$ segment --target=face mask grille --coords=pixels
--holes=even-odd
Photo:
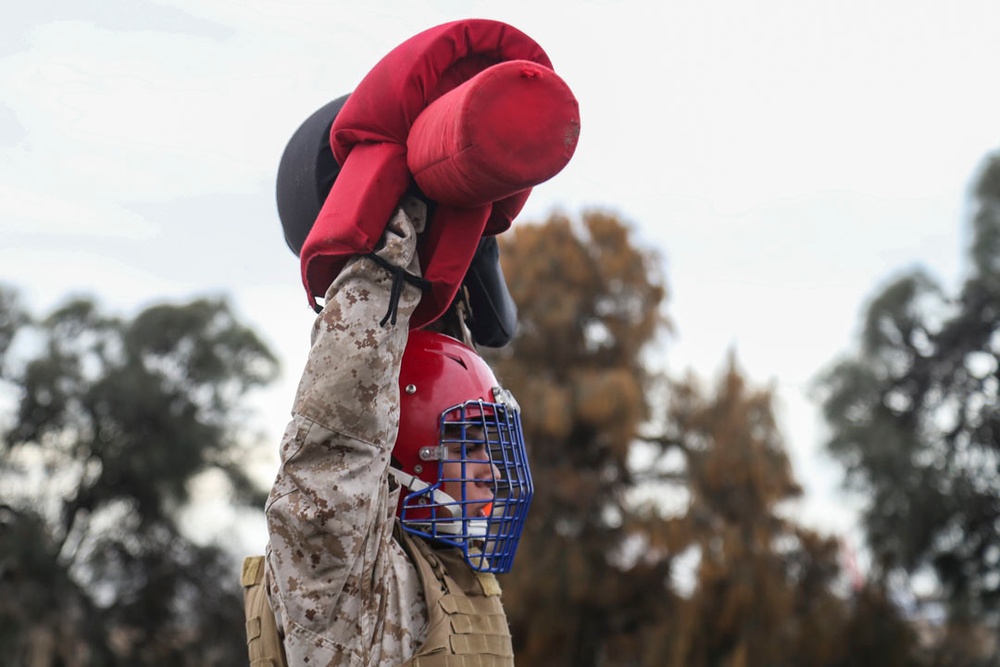
[[[519,411],[508,403],[470,401],[445,411],[441,416],[438,446],[421,448],[420,457],[427,465],[437,465],[439,481],[427,488],[406,494],[402,506],[401,521],[404,529],[411,533],[443,542],[461,549],[468,563],[474,570],[500,573],[509,571],[523,528],[533,489],[522,432]]]

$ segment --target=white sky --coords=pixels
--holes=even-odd
[[[305,355],[312,315],[299,282],[298,262],[284,244],[272,196],[277,163],[289,135],[315,108],[351,90],[381,55],[420,30],[458,18],[485,17],[509,22],[539,41],[580,101],[582,131],[576,155],[563,173],[536,189],[520,219],[540,220],[557,208],[574,215],[589,206],[613,210],[637,226],[641,240],[663,252],[671,294],[668,311],[679,329],[662,362],[674,373],[690,368],[713,377],[731,347],[754,382],[776,387],[780,417],[799,475],[811,492],[798,511],[811,525],[832,533],[852,527],[851,503],[835,493],[839,470],[820,453],[821,428],[808,389],[813,377],[851,344],[864,299],[893,272],[920,263],[952,286],[960,275],[966,237],[966,189],[985,153],[1000,146],[1000,4],[994,0],[689,1],[654,3],[644,0],[373,2],[246,0],[45,0],[6,7],[0,30],[0,280],[19,287],[34,312],[43,313],[72,292],[96,294],[106,306],[124,313],[167,299],[227,293],[283,359],[284,380],[258,402],[266,408],[261,422],[277,443]]]

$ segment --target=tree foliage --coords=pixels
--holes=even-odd
[[[795,479],[775,418],[772,391],[750,388],[731,357],[714,391],[707,394],[693,376],[675,385],[668,413],[668,437],[659,441],[680,449],[686,458],[690,499],[687,512],[673,522],[673,548],[691,549],[698,557],[693,593],[679,605],[668,665],[693,667],[767,665],[913,665],[913,635],[877,586],[854,591],[853,600],[837,590],[844,589],[839,541],[799,526],[783,515],[784,504],[803,493]],[[884,631],[879,636],[866,633],[873,622]]]
[[[519,332],[514,342],[491,359],[499,375],[525,408],[523,418],[526,439],[532,444],[532,471],[537,492],[513,572],[505,580],[505,599],[520,664],[585,666],[604,663],[615,636],[623,641],[662,611],[663,597],[647,594],[656,589],[669,596],[662,583],[669,568],[664,560],[629,572],[614,564],[612,555],[624,538],[625,495],[630,485],[629,449],[647,412],[645,397],[649,380],[639,354],[666,323],[660,307],[666,292],[655,255],[635,248],[629,229],[613,216],[591,211],[580,222],[556,215],[543,225],[522,225],[501,239],[505,274],[519,310]]]
[[[780,516],[781,503],[800,494],[776,424],[770,391],[750,390],[732,360],[718,388],[706,395],[693,377],[675,384],[648,370],[647,355],[670,325],[661,311],[666,292],[657,255],[638,246],[628,226],[612,215],[590,211],[577,222],[557,214],[541,225],[520,225],[501,239],[505,273],[520,311],[520,329],[512,344],[490,357],[501,379],[518,397],[537,491],[513,571],[503,579],[504,595],[519,665],[696,665],[820,665],[877,664],[858,657],[882,653],[881,665],[907,665],[911,639],[891,606],[873,590],[863,592],[870,603],[853,605],[833,590],[840,576],[838,543],[805,530]],[[899,631],[898,640],[864,635],[875,619]],[[679,561],[694,554],[698,563],[688,576]],[[664,509],[663,498],[678,500],[672,512]]]
[[[91,299],[72,300],[38,322],[32,321],[9,289],[0,291],[0,353],[3,357],[2,378],[14,401],[2,443],[0,537],[0,645],[15,664],[235,664],[245,658],[241,603],[234,587],[233,563],[218,547],[194,544],[178,527],[179,512],[189,500],[191,479],[213,469],[229,481],[235,502],[262,506],[262,493],[246,476],[239,462],[249,443],[238,405],[248,391],[270,381],[276,373],[276,360],[252,331],[237,321],[225,302],[206,300],[150,307],[129,321],[103,314]]]
[[[872,298],[865,312],[859,350],[827,372],[822,380],[825,415],[832,429],[828,449],[845,464],[849,483],[869,497],[863,521],[876,563],[884,575],[933,569],[956,615],[970,617],[1000,610],[1000,314],[1000,154],[987,158],[973,190],[973,219],[967,276],[957,295],[951,296],[925,272],[917,269],[897,278]]]

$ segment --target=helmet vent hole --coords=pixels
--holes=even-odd
[[[468,367],[463,359],[457,356],[445,355],[446,356],[459,364],[468,371]]]

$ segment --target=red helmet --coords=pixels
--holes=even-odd
[[[533,490],[522,433],[519,408],[510,393],[502,389],[488,365],[471,348],[443,334],[421,330],[410,331],[400,370],[400,413],[398,433],[392,456],[392,474],[403,487],[397,512],[406,531],[459,547],[474,570],[497,572],[509,571]]]

